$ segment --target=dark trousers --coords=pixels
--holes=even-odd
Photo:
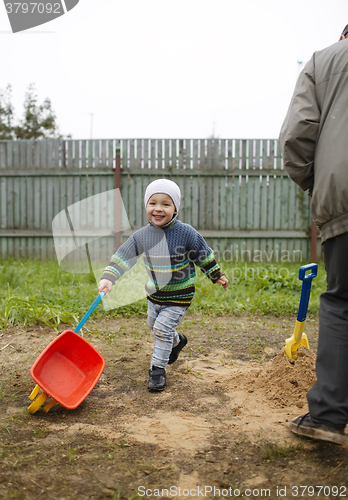
[[[309,409],[312,418],[317,421],[326,422],[339,426],[345,426],[348,422],[348,232],[326,241],[323,245],[325,267],[327,274],[327,291],[322,294],[320,299],[319,320],[319,336],[316,366],[317,376],[317,381],[307,394]]]

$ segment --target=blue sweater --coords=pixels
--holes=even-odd
[[[118,250],[112,257],[111,261],[104,271],[102,277],[109,280],[113,283],[134,266],[138,259],[142,254],[149,279],[145,287],[148,300],[158,304],[173,305],[189,307],[195,292],[195,265],[199,266],[204,273],[214,283],[223,275],[214,258],[213,252],[206,243],[203,237],[191,226],[175,219],[173,219],[163,227],[157,227],[151,223],[135,232]]]

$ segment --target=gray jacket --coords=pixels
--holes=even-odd
[[[308,190],[312,198],[312,217],[321,232],[323,242],[342,233],[348,232],[348,38],[313,54],[312,58],[305,66],[298,79],[292,100],[280,133],[279,141],[281,146],[284,164],[290,176],[304,191]]]

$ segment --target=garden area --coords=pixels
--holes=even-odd
[[[313,282],[305,328],[311,348],[299,347],[297,361],[289,360],[284,352],[285,340],[292,335],[296,319],[302,283],[298,278],[299,263],[220,263],[230,283],[226,290],[214,285],[198,271],[195,299],[178,330],[187,336],[188,342],[177,362],[167,367],[167,388],[162,393],[149,393],[147,389],[148,372],[153,346],[152,334],[146,323],[147,300],[143,299],[114,310],[105,311],[101,303],[79,333],[104,356],[106,367],[95,388],[75,410],[69,410],[56,403],[46,414],[41,408],[33,414],[28,412],[29,396],[35,385],[30,375],[30,368],[44,348],[63,331],[74,329],[97,296],[97,286],[93,275],[66,273],[53,262],[7,260],[0,262],[0,403],[1,407],[0,428],[1,441],[0,498],[22,500],[46,499],[63,500],[166,498],[232,498],[240,496],[251,498],[334,498],[347,496],[348,443],[341,447],[294,436],[289,430],[290,419],[307,412],[306,393],[315,381],[315,354],[317,345],[319,297],[326,287],[326,276],[322,262]]]

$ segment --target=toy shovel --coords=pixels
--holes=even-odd
[[[308,349],[309,347],[307,335],[303,333],[308,308],[312,279],[317,276],[318,264],[312,263],[300,267],[299,272],[299,279],[302,280],[302,285],[300,301],[297,318],[293,334],[290,338],[286,339],[286,344],[285,351],[287,356],[291,359],[297,359],[296,353],[299,346],[304,344]],[[312,271],[308,274],[306,274],[307,271]]]
[[[90,343],[78,334],[82,327],[108,290],[104,288],[95,300],[74,331],[68,330],[62,333],[47,346],[34,363],[30,372],[33,379],[37,384],[29,397],[33,402],[27,409],[34,414],[45,402],[48,397],[52,398],[50,402],[44,406],[43,410],[47,413],[52,406],[57,402],[68,409],[74,409],[82,402],[93,389],[100,377],[105,367],[105,360]]]

